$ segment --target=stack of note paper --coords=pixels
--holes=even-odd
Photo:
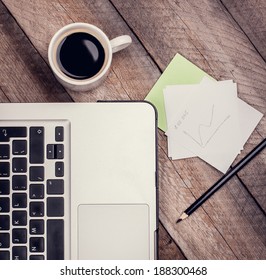
[[[200,84],[194,85],[187,85],[167,86],[164,90],[164,98],[167,123],[168,127],[166,133],[168,137],[168,155],[173,159],[180,159],[190,157],[197,156],[204,160],[222,172],[225,173],[237,155],[239,154],[247,140],[261,118],[262,114],[237,97],[237,85],[232,81],[226,81],[216,82],[206,78]]]
[[[204,72],[181,56],[177,55],[170,64],[149,94],[146,99],[152,102],[158,110],[159,118],[159,124],[166,134],[168,138],[168,154],[171,159],[180,159],[198,156],[202,159],[222,172],[225,173],[241,150],[252,132],[262,117],[262,114],[246,103],[237,97],[237,85],[232,81],[215,81]],[[180,73],[184,66],[192,71],[186,75],[192,75],[196,73],[197,81],[183,83],[177,78],[177,84],[174,83],[174,76]],[[170,78],[171,82],[167,83]]]

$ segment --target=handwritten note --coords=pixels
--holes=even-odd
[[[237,85],[231,81],[216,82],[208,78],[204,78],[200,84],[196,85],[189,85],[167,86],[164,90],[164,98],[167,122],[168,150],[169,157],[173,159],[179,159],[188,157],[197,156],[201,158],[224,173],[226,172],[237,155],[240,151],[255,127],[263,115],[257,111],[243,101],[237,98]],[[243,123],[243,118],[249,124],[242,127]],[[249,116],[247,121],[246,113]]]

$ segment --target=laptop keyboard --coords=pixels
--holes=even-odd
[[[52,121],[0,121],[0,260],[23,260],[27,259],[36,260],[41,260],[66,259],[66,254],[65,250],[68,237],[66,229],[69,222],[69,187],[69,175],[70,171],[69,152],[69,122],[64,120],[60,121]]]

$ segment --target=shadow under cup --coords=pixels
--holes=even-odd
[[[48,54],[50,65],[55,74],[57,79],[65,86],[73,90],[81,90],[79,91],[89,90],[98,86],[106,76],[110,67],[112,56],[112,50],[109,39],[107,37],[101,30],[94,26],[87,24],[86,28],[79,26],[71,27],[71,25],[61,29],[55,34],[50,43]]]

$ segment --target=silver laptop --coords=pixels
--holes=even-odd
[[[0,104],[0,259],[29,260],[57,259],[156,259],[157,239],[157,178],[156,167],[156,116],[154,108],[147,102],[102,102],[90,103]]]

